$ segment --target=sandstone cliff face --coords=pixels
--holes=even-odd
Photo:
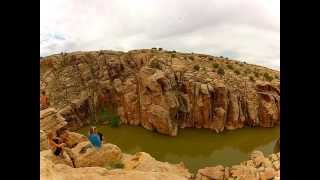
[[[255,82],[248,80],[255,73],[268,73],[274,76],[279,75],[276,71],[252,65],[239,63],[234,61],[208,56],[193,54],[171,53],[152,50],[135,50],[127,53],[110,51],[88,52],[79,52],[49,56],[41,60],[41,78],[40,83],[41,89],[46,90],[53,105],[65,119],[70,129],[75,129],[97,119],[94,115],[100,107],[111,106],[116,109],[123,124],[140,125],[147,129],[174,136],[178,134],[178,128],[208,128],[218,132],[228,129],[241,128],[246,125],[250,126],[271,127],[280,123],[280,98],[279,79],[274,79],[270,82],[265,81],[261,76],[256,78]],[[218,74],[212,64],[217,63],[226,70],[224,75]],[[231,66],[241,70],[241,75],[236,74],[233,70],[227,69]],[[199,65],[200,69],[195,71],[194,65]]]

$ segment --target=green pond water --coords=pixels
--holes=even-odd
[[[207,129],[179,129],[178,137],[171,137],[147,130],[138,126],[132,126],[122,125],[117,128],[113,128],[106,125],[97,125],[97,130],[104,134],[105,142],[109,142],[120,147],[123,152],[133,154],[141,151],[149,153],[158,160],[171,163],[178,163],[182,161],[191,172],[196,172],[197,169],[207,166],[221,165],[228,166],[237,164],[248,159],[248,155],[254,150],[260,150],[266,155],[273,153],[277,139],[280,135],[280,127],[270,128],[244,128],[231,131],[225,131],[219,134],[216,133]],[[87,134],[89,127],[85,127],[78,131],[83,134]]]

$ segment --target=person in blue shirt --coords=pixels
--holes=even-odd
[[[90,129],[88,138],[91,143],[95,148],[99,149],[102,145],[102,141],[101,137],[97,132],[95,127],[91,127]]]

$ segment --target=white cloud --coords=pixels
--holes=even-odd
[[[223,55],[276,69],[280,68],[280,2],[276,0],[204,0],[200,1],[186,0],[110,0],[106,1],[100,0],[54,0],[42,0],[40,12],[40,56],[65,51],[111,49],[120,50],[128,50],[141,48],[162,47],[166,49],[174,49],[178,51],[206,53],[219,56]]]

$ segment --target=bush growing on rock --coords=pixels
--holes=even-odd
[[[194,65],[193,69],[197,71],[201,70],[200,69],[200,66],[198,65]]]
[[[104,122],[108,124],[112,127],[117,127],[119,126],[121,121],[119,116],[109,108],[105,107],[103,108],[102,108],[98,114],[98,119],[100,122]]]
[[[217,72],[219,75],[224,75],[225,73],[225,72],[223,68],[219,68]]]
[[[124,164],[120,161],[115,161],[117,162],[114,162],[110,164],[106,164],[104,167],[109,170],[116,169],[123,169],[124,168]]]
[[[119,116],[115,116],[111,118],[110,122],[110,126],[113,127],[119,127],[120,125],[120,117]]]
[[[250,78],[250,81],[255,82],[255,80],[253,76],[250,76],[249,80]]]
[[[238,69],[234,71],[238,76],[240,73],[240,71]]]
[[[266,71],[264,74],[264,76],[265,80],[270,81],[274,80],[273,79],[272,75],[271,77]]]
[[[98,117],[97,115],[99,121],[106,121],[108,119],[112,118],[114,116],[113,113],[107,108],[106,107],[102,108],[98,113]]]
[[[153,60],[152,62],[151,60],[150,67],[157,69],[160,69],[161,71],[161,65],[159,60]]]
[[[213,68],[218,68],[219,66],[219,64],[218,63],[214,63],[213,66]]]
[[[162,48],[158,48],[159,51],[162,51],[164,49]]]
[[[234,69],[232,65],[230,64],[228,64],[227,67],[231,70],[233,70]]]
[[[256,78],[259,78],[260,76],[261,75],[257,72],[254,73],[254,74]]]
[[[250,74],[251,72],[252,71],[248,68],[243,72],[246,74]]]
[[[213,57],[209,57],[209,60],[212,61],[213,59]]]

